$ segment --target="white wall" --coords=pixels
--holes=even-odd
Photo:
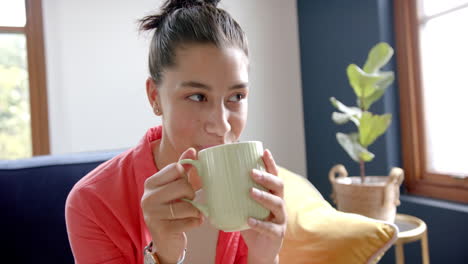
[[[160,124],[160,120],[152,115],[145,93],[145,81],[148,74],[147,58],[149,35],[137,33],[137,20],[160,6],[161,1],[147,0],[134,1],[128,0],[43,0],[50,124],[51,150],[53,154],[73,152],[126,148],[135,145],[149,127]],[[305,176],[306,167],[298,36],[296,1],[272,0],[223,0],[219,6],[230,12],[246,31],[249,41],[251,68],[250,76],[251,90],[249,102],[249,120],[242,140],[261,140],[273,153],[278,163]]]

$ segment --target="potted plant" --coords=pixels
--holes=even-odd
[[[391,122],[392,114],[373,114],[370,110],[371,105],[381,98],[390,84],[394,81],[394,73],[390,71],[381,71],[382,67],[387,64],[393,55],[393,48],[386,43],[382,42],[376,45],[370,50],[366,63],[362,69],[355,64],[350,64],[347,68],[347,74],[349,82],[357,97],[357,106],[348,107],[333,97],[330,98],[331,103],[339,112],[332,112],[332,120],[337,124],[344,124],[352,121],[358,130],[348,134],[337,132],[336,137],[338,142],[354,161],[360,164],[360,176],[349,177],[345,167],[340,164],[334,166],[330,171],[329,176],[333,189],[332,197],[337,206],[338,210],[360,214],[374,218],[393,222],[396,214],[396,208],[399,204],[399,188],[403,180],[403,170],[399,168],[392,168],[389,176],[367,176],[365,170],[365,163],[373,160],[374,154],[367,149],[379,137],[385,133]]]

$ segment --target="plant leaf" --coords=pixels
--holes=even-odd
[[[370,152],[359,143],[359,137],[358,133],[345,134],[340,132],[336,134],[337,141],[339,142],[339,143],[348,154],[354,161],[359,162],[360,160],[361,159],[366,162],[370,161],[374,158],[374,154]]]
[[[384,42],[380,42],[371,49],[363,69],[353,64],[349,65],[347,69],[348,78],[351,86],[352,86],[358,98],[358,104],[363,110],[367,111],[373,103],[382,97],[386,89],[394,80],[394,75],[392,71],[386,72],[380,72],[381,68],[388,63],[394,53],[393,48],[388,44]]]
[[[392,72],[381,72],[377,74],[380,76],[380,80],[376,83],[376,88],[374,92],[369,96],[362,99],[362,103],[360,100],[358,104],[362,106],[364,110],[368,110],[372,104],[382,97],[388,87],[394,80],[394,73]]]
[[[354,64],[350,64],[347,68],[347,73],[348,79],[350,84],[354,90],[355,94],[360,98],[365,98],[373,94],[376,88],[376,84],[381,80],[381,76],[374,74],[370,74],[365,72],[358,66]]]
[[[388,44],[384,42],[379,42],[381,43],[376,44],[370,51],[367,59],[363,69],[366,73],[370,73],[371,74],[380,71],[380,68],[387,64],[390,59],[393,55],[394,51],[392,47]]]
[[[340,125],[343,124],[347,123],[351,118],[352,117],[346,114],[337,112],[333,112],[332,115],[332,119],[335,123]]]
[[[380,136],[387,130],[391,122],[392,114],[378,115],[374,115],[369,112],[364,112],[360,120],[359,133],[359,142],[363,147],[367,147],[371,144]]]
[[[357,107],[349,107],[345,105],[332,96],[330,100],[333,106],[342,112],[343,113],[334,112],[332,115],[332,119],[335,123],[339,124],[343,124],[348,122],[350,120],[358,126],[359,126],[359,120],[362,114],[362,111]]]
[[[375,155],[367,150],[368,149],[363,148],[364,151],[361,151],[359,155],[359,156],[364,162],[368,162],[372,161],[375,156]]]

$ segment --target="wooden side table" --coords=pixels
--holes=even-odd
[[[396,263],[399,264],[404,264],[404,250],[403,246],[407,243],[412,242],[419,240],[421,241],[422,264],[429,264],[429,253],[428,246],[427,227],[424,221],[416,217],[404,214],[397,214],[395,219],[395,223],[399,229],[398,238],[395,243]]]

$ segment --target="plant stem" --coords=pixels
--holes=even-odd
[[[360,165],[360,171],[361,183],[364,183],[365,181],[365,168],[364,161],[362,160],[359,161]]]

